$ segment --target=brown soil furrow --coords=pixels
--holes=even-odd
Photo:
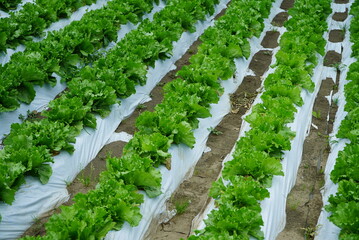
[[[327,78],[322,81],[320,88],[313,107],[312,127],[309,134],[304,142],[302,160],[298,170],[296,183],[287,198],[286,212],[287,216],[285,229],[278,235],[277,240],[285,240],[290,239],[295,240],[310,239],[314,239],[316,231],[316,224],[322,208],[322,197],[320,193],[320,189],[324,184],[324,175],[323,173],[329,153],[329,134],[333,128],[333,123],[337,109],[336,103],[331,102],[331,105],[326,98],[337,91],[340,74],[340,70],[341,54],[329,50],[324,57],[324,66],[337,67],[336,79]],[[342,42],[344,38],[342,30],[332,30],[329,34],[329,41],[334,42]],[[345,1],[335,1],[336,3],[340,2],[344,3]]]
[[[329,132],[332,127],[336,109],[336,106],[330,106],[326,96],[329,96],[331,91],[337,89],[337,86],[330,77],[322,81],[321,87],[316,98],[313,109],[312,126],[309,134],[305,140],[303,147],[303,151],[302,160],[298,170],[296,183],[287,198],[286,215],[287,213],[287,223],[285,229],[278,235],[277,240],[285,240],[290,239],[295,240],[310,239],[314,239],[317,221],[322,207],[322,198],[320,193],[320,189],[324,183],[324,177],[323,173],[329,152]],[[329,114],[330,120],[326,121]]]

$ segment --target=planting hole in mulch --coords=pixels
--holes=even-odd
[[[284,0],[281,5],[280,8],[284,10],[288,10],[294,6],[294,4],[295,0]]]
[[[329,41],[334,43],[341,42],[343,41],[345,36],[344,37],[344,33],[343,30],[338,29],[336,30],[331,30],[329,33]]]
[[[334,3],[340,4],[344,4],[349,3],[349,0],[335,0]]]
[[[347,8],[345,12],[337,12],[333,14],[332,19],[339,22],[343,22],[348,16],[348,10]]]
[[[281,12],[277,14],[273,19],[271,23],[273,26],[282,27],[287,20],[288,20],[289,14],[286,12]]]
[[[269,67],[271,63],[272,57],[272,51],[265,50],[261,50],[254,55],[249,65],[249,69],[250,69],[254,72],[256,76],[261,76],[266,72]]]
[[[323,65],[329,67],[335,67],[335,66],[340,64],[341,63],[342,55],[334,51],[328,51],[325,56]]]
[[[265,48],[273,48],[278,47],[278,40],[280,33],[277,31],[267,31],[266,34],[263,39],[261,43],[261,45]]]

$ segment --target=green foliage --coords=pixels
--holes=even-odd
[[[347,202],[342,202],[337,205],[334,212],[332,212],[332,214],[329,218],[334,224],[341,228],[341,231],[339,237],[341,239],[355,239],[358,237],[359,233],[359,218],[358,220],[359,212],[359,202],[355,201],[351,201]]]
[[[64,97],[58,98],[54,100],[49,103],[49,110],[42,113],[42,115],[46,117],[51,121],[60,121],[74,127],[79,130],[86,126],[93,128],[96,128],[96,121],[95,116],[91,112],[91,102],[86,104],[82,100],[80,97],[75,97],[69,98],[65,95]]]
[[[326,210],[333,212],[334,212],[340,203],[345,202],[349,202],[353,201],[355,202],[359,202],[359,185],[352,179],[348,180],[343,180],[339,182],[338,190],[336,196],[332,195],[329,197],[329,201],[330,205],[326,206]]]
[[[185,116],[186,116],[185,112],[173,111],[175,112],[167,111],[156,112],[144,112],[137,118],[136,123],[136,127],[144,134],[151,134],[157,132],[170,139],[173,143],[178,144],[183,143],[190,147],[194,147],[195,139],[193,135],[192,128],[186,120]]]
[[[219,130],[214,129],[216,128],[210,127],[206,129],[210,132],[210,133],[218,136],[219,135],[223,134],[224,133]]]
[[[355,181],[359,181],[359,146],[356,144],[350,144],[345,147],[343,151],[339,152],[334,169],[331,173],[331,180],[336,183],[337,183],[342,180],[348,180],[352,179]]]
[[[342,138],[347,138],[353,142],[358,144],[359,142],[359,118],[358,120],[359,114],[359,107],[355,107],[357,108],[352,108],[345,117],[341,124],[338,132],[337,137]]]
[[[50,121],[47,119],[40,121],[34,121],[32,122],[26,121],[20,124],[19,123],[15,123],[11,125],[11,133],[7,135],[3,142],[6,145],[11,145],[15,143],[20,136],[26,137],[31,141],[33,145],[38,146],[46,146],[50,151],[54,152],[58,152],[62,150],[67,151],[71,153],[74,151],[74,147],[69,143],[75,143],[75,137],[79,133],[75,129],[61,122],[55,121]]]
[[[13,138],[14,142],[10,145],[6,146],[0,153],[0,201],[3,201],[8,204],[12,203],[14,199],[15,193],[18,189],[25,181],[24,176],[27,175],[37,176],[43,184],[47,183],[52,173],[52,169],[48,163],[53,161],[49,152],[45,146],[34,146],[31,141],[31,137],[21,136],[17,136]]]
[[[20,1],[22,0],[0,0],[0,9],[4,11],[7,11],[16,9],[17,5],[22,2]]]
[[[143,195],[137,193],[136,188],[132,185],[124,185],[123,181],[118,181],[114,179],[105,179],[97,189],[91,191],[87,194],[77,194],[74,199],[75,205],[61,207],[62,212],[52,216],[46,224],[47,235],[43,237],[34,239],[102,239],[109,231],[114,229],[119,230],[125,221],[129,222],[131,226],[137,226],[141,218],[140,210],[138,205],[143,202]],[[24,238],[27,239],[32,239],[34,238]]]
[[[176,200],[174,204],[175,206],[176,213],[177,215],[181,215],[181,214],[185,213],[188,208],[190,204],[190,200],[186,200],[180,199],[182,200]]]
[[[281,163],[278,159],[271,157],[267,154],[265,152],[252,150],[239,150],[239,148],[233,155],[233,160],[226,163],[223,172],[223,176],[225,179],[229,179],[233,176],[250,176],[267,187],[270,187],[272,178],[275,175],[283,175]]]
[[[135,185],[139,189],[145,190],[149,197],[156,197],[161,194],[161,181],[162,177],[160,171],[154,168],[153,167],[153,162],[150,158],[146,157],[141,157],[135,153],[133,154],[128,154],[120,158],[107,158],[107,168],[108,170],[102,173],[101,182],[109,178],[113,178],[117,180],[122,179],[125,184]]]
[[[149,158],[153,161],[153,165],[157,167],[161,164],[165,164],[169,159],[171,155],[168,150],[172,142],[171,140],[164,136],[159,133],[145,134],[141,132],[137,132],[127,145],[124,148],[124,155],[136,153],[140,156],[145,158]]]
[[[269,196],[269,192],[261,186],[261,184],[250,177],[231,177],[231,184],[225,185],[221,179],[214,183],[210,191],[210,195],[216,199],[215,203],[219,209],[211,211],[206,221],[205,219],[206,228],[200,231],[196,231],[197,236],[192,236],[188,239],[250,239],[251,236],[260,239],[264,239],[263,233],[261,232],[260,227],[263,223],[260,213],[261,209],[260,208],[259,201]]]
[[[103,118],[109,115],[111,111],[110,108],[113,104],[117,103],[117,97],[114,89],[107,85],[103,82],[99,81],[93,81],[76,79],[68,83],[68,87],[72,90],[65,95],[69,98],[74,98],[78,96],[81,98],[81,102],[86,103],[91,107],[91,112],[99,114]]]

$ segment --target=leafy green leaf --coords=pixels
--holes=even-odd
[[[341,180],[347,180],[352,179],[355,181],[359,181],[359,146],[355,144],[350,144],[345,147],[343,151],[339,152],[334,168],[334,169],[331,173],[331,178],[334,183],[338,183]]]
[[[223,177],[226,179],[231,179],[231,176],[249,176],[265,185],[267,187],[271,185],[271,180],[274,175],[283,175],[282,166],[279,160],[270,156],[264,152],[260,151],[242,149],[236,151],[233,155],[233,160],[225,163],[225,166],[223,170]]]
[[[140,189],[145,190],[149,197],[156,197],[161,194],[161,174],[159,170],[153,168],[152,164],[154,164],[150,158],[143,158],[136,154],[128,154],[120,158],[107,158],[107,166],[108,172],[102,173],[102,180],[113,177],[117,179],[121,179],[127,184],[135,185]]]

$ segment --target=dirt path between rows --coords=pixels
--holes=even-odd
[[[302,161],[299,167],[296,183],[288,196],[286,205],[287,223],[285,229],[278,235],[277,240],[303,240],[314,239],[316,232],[316,226],[322,207],[322,197],[320,193],[320,189],[324,184],[324,171],[326,162],[330,151],[329,144],[329,135],[332,131],[334,118],[337,110],[337,105],[333,102],[329,103],[326,97],[337,92],[340,74],[340,70],[341,54],[329,50],[324,57],[324,66],[337,68],[337,74],[336,79],[327,78],[322,80],[321,86],[313,107],[312,125],[309,133],[304,143]],[[344,38],[342,30],[333,30],[329,32],[329,42],[342,42]],[[332,18],[337,21],[344,21],[348,14],[348,10],[344,13],[335,13]],[[344,3],[347,1],[335,1],[340,3]]]
[[[305,140],[303,150],[302,160],[298,171],[296,183],[287,198],[286,212],[287,216],[287,223],[285,229],[278,235],[277,240],[286,240],[290,239],[295,240],[314,239],[317,221],[322,207],[322,197],[320,193],[320,189],[324,184],[324,175],[323,173],[329,153],[329,149],[328,134],[332,131],[332,126],[336,111],[335,106],[330,106],[325,96],[329,96],[331,91],[336,89],[337,85],[331,78],[323,79],[322,84],[313,108],[312,126],[309,134]],[[326,120],[329,114],[329,122]]]

